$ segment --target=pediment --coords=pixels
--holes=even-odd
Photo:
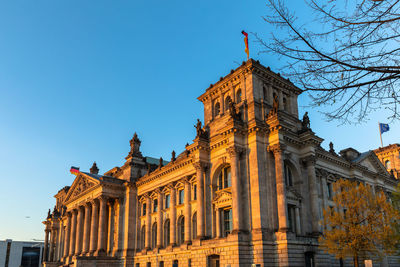
[[[66,197],[65,202],[78,197],[79,196],[85,193],[85,192],[99,184],[100,184],[100,181],[86,175],[82,173],[79,173],[70,188]]]
[[[216,196],[213,201],[213,205],[214,204],[217,206],[226,205],[224,204],[231,205],[232,199],[232,193],[229,191],[226,190],[216,191]]]
[[[294,188],[289,188],[287,191],[287,198],[292,200],[297,201],[302,199],[301,194],[297,192]]]
[[[384,174],[388,174],[387,170],[386,169],[376,156],[375,154],[371,153],[370,154],[359,162],[358,163],[364,167],[366,167],[368,170],[372,172]]]

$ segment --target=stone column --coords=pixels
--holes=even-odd
[[[196,168],[197,189],[197,238],[200,239],[204,239],[205,235],[204,216],[205,218],[204,195],[204,167],[202,163],[199,162],[194,164],[195,170]]]
[[[107,255],[111,254],[112,252],[113,245],[114,239],[114,223],[115,213],[114,206],[114,202],[112,199],[109,203],[108,201],[108,228],[107,243],[107,247],[106,251]]]
[[[43,256],[44,254],[43,258],[45,262],[49,261],[49,256],[48,258],[49,252],[49,236],[50,230],[48,225],[46,225],[45,234],[44,249]]]
[[[57,256],[57,260],[60,261],[62,257],[63,247],[64,232],[64,228],[63,221],[60,217],[59,227],[59,231],[58,229],[59,234],[58,249]]]
[[[83,212],[82,207],[78,207],[78,211],[76,233],[76,240],[75,251],[75,255],[80,255],[82,251],[82,246],[83,228],[83,216],[84,216]]]
[[[231,147],[226,150],[230,154],[231,170],[232,192],[232,209],[233,229],[232,233],[239,232],[242,230],[242,214],[240,204],[242,194],[241,193],[240,179],[239,170],[239,165],[240,149],[236,147]]]
[[[90,245],[90,221],[91,217],[90,210],[90,204],[88,203],[86,203],[84,207],[85,207],[85,214],[84,225],[83,242],[83,246],[82,255],[85,255],[89,253]]]
[[[49,250],[48,261],[53,262],[54,260],[54,249],[55,235],[55,231],[54,226],[53,226],[50,232],[50,239]]]
[[[150,196],[147,196],[146,201],[146,231],[145,229],[146,234],[145,241],[145,248],[147,249],[151,249],[151,225],[151,200]]]
[[[284,171],[282,155],[283,149],[282,145],[278,144],[270,148],[274,154],[275,162],[276,187],[277,197],[278,220],[279,224],[279,232],[287,232],[288,230],[287,202],[286,201],[286,188],[284,175]]]
[[[114,246],[112,256],[119,256],[122,249],[123,243],[123,207],[122,202],[123,204],[123,199],[121,198],[116,198],[115,200],[114,207],[116,215],[115,231],[116,231],[115,235]]]
[[[301,234],[301,230],[300,215],[299,207],[296,206],[295,209],[295,214],[296,230],[296,234],[299,235]]]
[[[105,255],[107,236],[107,197],[103,196],[102,195],[99,199],[100,203],[99,220],[98,235],[98,240],[97,249],[95,255],[96,256]]]
[[[71,214],[69,213],[67,213],[67,219],[66,228],[64,236],[64,252],[63,254],[64,258],[68,257],[69,253],[70,241],[71,223]]]
[[[163,204],[163,195],[161,191],[162,190],[159,190],[158,195],[158,201],[157,220],[157,247],[160,248],[162,247],[163,235],[163,218],[162,214]]]
[[[75,253],[76,237],[76,233],[77,215],[77,211],[73,209],[72,214],[71,228],[70,235],[70,241],[69,252],[69,256],[73,256]]]
[[[171,213],[170,226],[170,243],[172,246],[176,245],[176,190],[174,186],[172,186],[171,191],[171,200],[170,209]]]
[[[124,207],[124,248],[124,254],[123,252],[124,257],[133,257],[135,248],[136,234],[136,225],[138,216],[137,211],[138,213],[137,204],[137,189],[134,183],[126,182],[125,200]]]
[[[307,167],[308,178],[309,180],[310,203],[311,207],[312,223],[312,230],[313,234],[318,234],[322,231],[320,231],[319,222],[320,218],[319,217],[319,208],[318,210],[319,203],[316,174],[315,169],[315,158],[314,156],[310,156],[303,159]]]
[[[185,229],[184,238],[185,243],[189,243],[191,240],[191,203],[190,205],[191,197],[191,186],[189,181],[188,179],[190,178],[186,178],[184,182],[184,211]]]
[[[98,235],[98,225],[99,219],[98,208],[99,206],[97,200],[92,200],[91,203],[92,210],[91,211],[91,221],[90,240],[90,249],[89,254],[92,255],[94,254],[97,249]]]
[[[221,230],[220,209],[218,208],[216,208],[216,237],[219,238],[221,237]]]

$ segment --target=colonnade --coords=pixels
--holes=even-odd
[[[111,198],[103,195],[67,211],[63,218],[60,218],[58,223],[50,227],[46,227],[44,261],[56,261],[65,260],[70,257],[75,256],[116,256],[120,254],[122,250],[123,214],[122,199],[118,198]]]

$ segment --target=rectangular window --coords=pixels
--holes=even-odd
[[[289,205],[287,206],[288,212],[288,223],[289,231],[294,232],[295,232],[295,207],[293,205]]]
[[[184,190],[182,189],[183,190],[179,190],[179,204],[183,204],[184,202]]]
[[[165,209],[168,209],[170,206],[170,195],[169,194],[165,196]]]
[[[197,200],[197,185],[194,185],[193,188],[193,200]]]
[[[223,211],[224,225],[224,236],[226,236],[231,233],[232,227],[232,209],[227,209]]]
[[[149,267],[151,267],[151,262],[147,262],[146,266]]]
[[[136,267],[140,267],[140,263],[136,263]]]
[[[159,267],[164,267],[164,261],[160,261],[159,263]]]
[[[333,192],[332,187],[332,183],[328,182],[327,185],[327,191],[328,199],[332,200]]]
[[[153,212],[157,212],[158,208],[158,201],[159,200],[155,199],[153,201]]]
[[[146,203],[143,203],[142,206],[142,214],[143,216],[146,215]]]

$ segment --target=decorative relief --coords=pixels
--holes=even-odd
[[[83,192],[87,190],[87,189],[92,187],[95,186],[95,183],[87,179],[81,177],[81,178],[75,187],[73,193],[72,192],[72,197],[74,197],[81,194]]]
[[[214,194],[216,195],[212,203],[218,207],[223,207],[232,205],[232,193],[228,190],[222,190],[218,191]]]

